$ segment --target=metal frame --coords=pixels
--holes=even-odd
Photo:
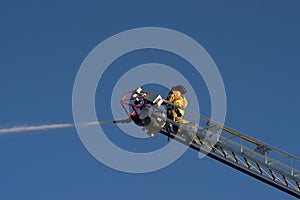
[[[222,136],[220,134],[219,140],[215,145],[211,145],[209,141],[204,138],[200,140],[202,142],[198,143],[194,141],[188,143],[181,137],[173,133],[169,134],[163,129],[161,133],[182,143],[189,146],[193,149],[205,153],[209,152],[207,155],[219,161],[253,177],[287,193],[295,197],[300,198],[300,171],[294,167],[295,164],[300,167],[300,159],[297,157],[288,153],[252,138],[251,138],[246,135],[225,127],[218,127],[223,130]],[[208,127],[197,126],[199,130],[211,133]],[[184,125],[180,126],[184,128]]]
[[[300,199],[300,162],[300,158],[297,157],[282,150],[267,144],[227,127],[221,125],[216,122],[213,122],[208,118],[204,116],[190,111],[176,105],[166,100],[165,102],[175,107],[181,108],[181,109],[205,122],[206,126],[205,128],[198,126],[198,129],[202,131],[205,130],[211,133],[207,124],[212,124],[216,126],[222,131],[222,135],[219,136],[219,141],[214,145],[210,145],[209,141],[202,139],[200,143],[193,142],[190,146],[192,148],[199,151],[210,152],[208,155],[232,167],[237,168],[241,171],[291,195]],[[295,165],[299,167],[299,169],[295,169]],[[178,137],[175,134],[174,139]]]
[[[255,139],[232,129],[221,125],[204,116],[198,114],[176,105],[171,102],[164,100],[165,103],[184,110],[191,115],[199,119],[199,123],[204,122],[205,126],[196,125],[193,127],[175,122],[165,117],[167,116],[156,115],[155,112],[152,113],[153,117],[159,118],[178,127],[183,131],[193,136],[190,141],[188,136],[185,138],[164,129],[163,128],[160,132],[168,137],[188,146],[193,149],[200,152],[205,153],[210,157],[259,180],[270,185],[295,197],[300,199],[300,159],[297,157],[284,151]],[[135,106],[126,101],[134,100],[131,98],[125,99],[133,91],[130,91],[124,95],[120,102],[125,110],[124,104],[130,106]],[[217,134],[218,140],[213,143],[204,136]],[[126,115],[131,115],[128,111]],[[221,130],[223,135],[219,135]],[[197,141],[194,137],[198,137]],[[145,94],[149,93],[144,92],[140,89]],[[153,101],[152,105],[156,103]],[[297,170],[295,166],[299,167]],[[144,98],[143,94],[141,98]]]
[[[300,193],[298,189],[298,191],[292,190],[285,185],[283,184],[279,184],[267,177],[263,176],[259,173],[253,170],[249,170],[248,167],[249,166],[245,167],[245,165],[239,164],[238,165],[236,161],[232,161],[231,159],[227,159],[224,155],[217,151],[211,151],[208,153],[200,147],[197,143],[193,142],[192,144],[187,144],[185,141],[173,134],[168,134],[165,130],[161,130],[160,133],[183,144],[185,145],[189,145],[190,148],[198,152],[207,153],[207,156],[224,164],[243,173],[252,177],[271,186],[284,192],[299,199],[300,199]]]

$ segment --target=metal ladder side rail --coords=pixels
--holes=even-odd
[[[242,159],[236,156],[234,152],[236,151],[228,150],[233,154],[233,158],[231,157],[229,153],[226,152],[222,146],[218,145],[219,149],[217,148],[213,148],[212,150],[211,146],[207,145],[208,149],[206,147],[206,151],[212,151],[218,155],[223,157],[230,161],[240,165],[240,166],[251,170],[255,172],[253,173],[258,173],[276,182],[276,181],[283,185],[284,185],[285,182],[283,181],[276,175],[274,173],[271,169],[267,168],[270,170],[271,176],[270,174],[265,171],[267,170],[260,168],[262,167],[257,168],[251,163],[246,159],[248,158],[244,156],[239,154],[239,156],[243,157],[245,159]],[[250,161],[254,162],[257,166],[259,166],[258,162],[255,162],[251,160]],[[203,140],[202,144],[206,144],[205,140],[204,142]],[[194,145],[198,145],[198,146],[200,145],[194,142]],[[202,148],[200,147],[199,147],[200,149]],[[292,185],[292,183],[289,184]],[[296,188],[291,188],[294,189]]]
[[[249,142],[256,145],[262,146],[268,149],[268,150],[272,150],[272,151],[282,155],[283,157],[287,157],[292,159],[300,163],[300,158],[296,156],[279,149],[273,146],[267,144],[263,142],[259,141],[248,136],[244,134],[242,134],[236,131],[234,131],[236,133],[233,134],[232,130],[229,130],[232,132],[228,132],[227,130],[228,128],[224,130],[222,130],[226,132],[227,133],[232,134],[234,135],[240,138],[241,140]],[[253,141],[255,140],[255,143],[252,142],[253,139]],[[225,139],[228,140],[228,138]]]
[[[220,146],[218,147],[220,148],[211,145],[210,143],[205,140],[202,139],[201,142],[201,144],[199,144],[195,142],[193,142],[193,145],[198,146],[198,148],[202,149],[202,148],[206,149],[203,151],[208,152],[214,152],[218,154],[218,155],[222,155],[225,158],[233,162],[239,163],[245,167],[248,165],[242,160],[238,157],[231,155],[225,150]]]
[[[295,184],[298,185],[299,181],[296,177],[285,172],[280,169],[278,169],[274,166],[256,159],[244,153],[240,153],[240,150],[231,149],[231,152],[236,151],[234,152],[243,158],[245,162],[236,162],[233,156],[228,157],[228,153],[221,153],[218,151],[213,152],[219,156],[220,156],[229,161],[239,165],[244,168],[252,171],[256,175],[261,175],[261,167],[257,168],[252,164],[250,165],[248,161],[249,160],[258,166],[262,166],[269,170],[271,174],[267,175],[267,171],[265,169],[263,176],[270,181],[273,181],[278,184],[299,194],[299,187],[293,185]],[[236,136],[242,139],[241,141],[245,140],[245,141],[249,142],[258,146],[262,146],[268,149],[280,154],[284,157],[288,157],[296,161],[300,161],[300,159],[293,155],[287,153],[279,149],[266,144],[255,139],[249,137],[231,129],[226,128],[222,127],[222,130],[227,132],[234,136]],[[290,172],[298,171],[291,166],[290,167],[273,159],[277,164],[282,164],[281,167]],[[243,149],[248,150],[253,153],[257,153],[252,149],[246,147],[248,146],[243,146],[237,142],[239,149],[245,148]],[[293,181],[293,183],[285,178],[287,177]],[[211,120],[204,118],[208,123]],[[181,140],[182,144],[186,142]],[[231,148],[225,146],[229,149]],[[255,155],[259,155],[258,153]],[[177,107],[179,106],[174,105]],[[270,156],[269,159],[270,161]]]
[[[299,162],[300,162],[300,158],[296,157],[296,156],[286,152],[282,150],[265,143],[260,141],[245,134],[228,127],[222,125],[217,122],[211,121],[211,119],[200,114],[196,113],[193,112],[185,108],[181,107],[166,100],[163,101],[177,108],[179,108],[185,111],[193,116],[203,120],[207,122],[205,123],[212,123],[217,126],[224,131],[231,134],[243,139],[244,140],[252,143],[258,145],[262,145],[267,148],[286,156],[290,157]]]
[[[291,175],[296,176],[298,176],[300,173],[300,171],[296,169],[291,165],[287,165],[283,163],[279,162],[278,161],[280,160],[276,160],[266,155],[263,155],[246,146],[243,144],[230,140],[226,140],[225,144],[226,143],[228,143],[240,149],[242,145],[244,150],[239,152],[245,153],[245,152],[254,154],[254,155],[259,157],[262,159],[266,160],[268,165],[277,165],[283,168],[291,173]],[[224,138],[226,137],[220,136],[220,143],[222,143]],[[289,159],[293,160],[293,158],[287,157],[284,159]],[[280,159],[282,159],[281,157]]]
[[[295,162],[299,163],[299,167],[300,165],[300,158],[297,157],[282,150],[262,142],[256,139],[250,137],[246,135],[231,128],[227,127],[221,125],[216,122],[211,121],[211,119],[197,113],[195,113],[165,100],[165,102],[175,107],[180,108],[184,110],[188,113],[198,118],[206,121],[206,124],[211,123],[217,126],[222,130],[232,135],[232,138],[237,137],[241,139],[241,141],[246,141],[251,143],[255,145],[264,147],[269,150],[270,150],[274,153],[276,153],[280,154],[280,157],[288,158],[291,159],[291,163],[294,161]],[[295,169],[290,163],[290,165],[288,165],[284,164],[280,162],[277,164],[281,166],[281,167],[286,169],[297,176],[299,176],[300,175],[300,171]],[[272,159],[272,157],[269,161],[266,157],[262,159],[266,159],[267,162],[271,161],[272,162],[276,162],[276,159]],[[242,148],[242,142],[240,142],[240,148]],[[255,154],[256,152],[252,150],[250,151]],[[260,153],[255,155],[257,155],[261,157]],[[244,144],[243,147],[247,147]],[[197,127],[200,129],[200,126]],[[233,140],[228,139],[231,141]]]
[[[254,173],[262,176],[266,178],[271,181],[273,181],[277,184],[279,184],[283,187],[286,187],[291,190],[298,193],[300,190],[298,186],[298,181],[293,178],[290,179],[293,180],[297,186],[294,185],[291,181],[286,179],[284,175],[287,175],[276,169],[270,168],[269,166],[265,165],[264,167],[270,171],[270,175],[265,169],[260,168],[262,167],[257,168],[251,163],[249,161],[255,163],[258,167],[261,163],[254,161],[243,154],[239,154],[239,156],[243,157],[245,161],[245,162],[238,158],[239,162],[235,159],[231,157],[227,156],[229,155],[225,150],[225,154],[224,151],[221,146],[218,147],[222,150],[216,151],[216,149],[215,148],[212,152],[226,159],[231,162],[235,163],[247,169],[252,171]],[[280,177],[277,175],[273,173],[275,172],[281,175]],[[200,145],[194,142],[194,145],[198,145],[199,146]],[[234,152],[234,149],[230,149],[230,151]],[[247,162],[247,157],[250,160],[248,161]],[[209,150],[211,149],[207,149],[205,152]],[[204,143],[202,144],[205,144],[205,140]],[[282,177],[283,179],[279,178]]]
[[[254,167],[255,166],[250,163],[249,167],[245,164],[241,162],[235,162],[231,159],[226,158],[221,154],[218,151],[217,153],[220,157],[221,156],[226,159],[246,169],[251,171],[255,174],[261,176],[270,181],[272,181],[275,183],[295,192],[299,195],[300,195],[299,191],[300,191],[299,187],[294,185],[290,180],[283,180],[270,169],[269,169],[272,174],[272,176],[264,169],[259,168],[262,170],[262,173],[260,172],[258,168]],[[295,181],[294,181],[296,185],[299,182]],[[213,152],[215,153],[217,152]]]
[[[242,160],[241,158],[237,157],[233,151],[231,151],[231,154],[227,152],[227,151],[222,148],[222,146],[215,147],[215,145],[211,145],[208,141],[202,139],[201,141],[201,145],[195,142],[192,143],[200,148],[205,148],[205,151],[209,151],[208,152],[212,151],[218,153],[220,155],[222,154],[223,157],[231,161],[231,162],[235,162],[240,164],[244,167],[249,167],[249,164],[244,160],[246,159]]]
[[[223,129],[222,130],[230,134],[232,134],[236,135],[244,140],[245,140],[249,142],[254,141],[256,142],[252,144],[256,144],[261,145],[265,147],[267,147],[266,148],[285,156],[288,157],[293,158],[291,159],[295,160],[300,163],[300,158],[290,153],[288,153],[280,149],[265,143],[244,134],[234,130],[227,127],[226,127]],[[240,137],[241,136],[243,137]]]
[[[245,156],[240,156],[244,158],[245,159],[242,159],[236,156],[234,152],[236,151],[232,150],[229,151],[232,153],[232,156],[225,150],[221,147],[223,146],[218,145],[218,147],[211,146],[210,143],[204,140],[201,140],[201,145],[193,141],[193,145],[198,146],[199,149],[205,148],[204,152],[213,152],[219,156],[220,156],[224,158],[233,163],[235,163],[246,169],[252,170],[253,172],[254,173],[259,174],[270,180],[274,181],[283,186],[285,186],[286,180],[285,182],[283,181],[276,175],[271,171],[273,175],[271,175],[265,171],[267,170],[260,168],[258,162],[253,161],[249,159],[251,161],[250,163]],[[297,191],[291,182],[289,182],[288,188]],[[258,166],[256,167],[251,162],[253,162]],[[202,146],[205,145],[205,147]]]
[[[256,148],[252,149],[244,144],[248,144],[243,141],[245,141],[245,137],[241,137],[239,143],[232,140],[232,139],[240,136],[236,135],[235,135],[228,138],[224,137],[225,136],[220,136],[222,142],[225,143],[229,143],[241,150],[239,151],[246,153],[246,152],[251,153],[259,157],[267,162],[267,164],[272,165],[276,164],[288,171],[290,172],[290,174],[296,177],[300,175],[300,171],[294,168],[292,164],[294,160],[294,162],[298,162],[300,166],[299,158],[296,157],[283,151],[278,151],[278,149],[264,143],[259,143],[259,145],[265,146],[269,147],[268,151],[274,151],[272,152],[279,154],[277,155],[282,157],[278,159],[274,159],[269,156],[266,155],[268,154],[262,155],[262,154],[255,151]],[[279,162],[286,159],[290,159],[290,163],[289,165]],[[251,141],[247,140],[246,141],[249,142],[253,144]]]
[[[223,150],[226,150],[234,152],[235,154],[239,156],[247,159],[247,160],[259,165],[260,166],[270,170],[271,175],[265,176],[267,178],[271,179],[271,180],[283,185],[287,186],[289,188],[294,190],[298,192],[300,192],[300,190],[295,184],[300,181],[299,179],[295,177],[272,166],[268,165],[267,164],[250,156],[234,149],[228,146],[221,144],[217,144],[221,146],[222,146]],[[232,161],[242,166],[254,171],[256,173],[260,174],[259,169],[254,170],[250,167],[247,165],[236,162],[232,159],[229,160]],[[278,176],[275,175],[274,172],[281,175],[281,176],[284,175],[284,177],[287,177],[295,183],[293,184],[290,180],[288,185],[285,184],[286,182],[282,176],[282,178]],[[219,155],[223,156],[224,155],[219,153]],[[226,159],[228,158],[223,157]],[[252,165],[253,167],[255,166],[253,165]],[[276,178],[273,177],[275,176]]]
[[[298,182],[297,178],[275,167],[271,167],[268,164],[256,159],[257,158],[252,158],[251,156],[246,154],[243,152],[239,151],[219,142],[217,146],[219,147],[220,151],[215,151],[218,150],[214,147],[209,146],[211,145],[206,145],[206,150],[209,151],[213,150],[213,152],[217,152],[219,156],[223,156],[224,158],[236,163],[248,169],[252,170],[256,173],[263,175],[267,178],[276,182],[282,185],[285,185],[291,189],[292,189],[298,192],[299,187],[297,187],[290,181],[285,179],[287,175],[289,179],[290,179],[297,184],[298,184]],[[233,157],[229,156],[230,154],[226,152],[223,147],[233,153]],[[262,165],[270,171],[271,175],[265,170],[260,167]],[[236,157],[236,152],[239,156],[243,157],[243,160]],[[202,140],[202,144],[206,144],[206,140]],[[257,167],[250,163],[249,160],[254,163],[255,163]],[[274,174],[274,172],[275,172],[281,175],[280,177]],[[234,144],[238,144],[239,143],[231,142]],[[194,143],[198,146],[200,144]],[[247,146],[243,148],[247,149]],[[262,171],[266,173],[263,174]],[[280,178],[282,176],[283,180]]]
[[[255,161],[257,161],[262,164],[267,167],[271,168],[275,168],[275,169],[279,170],[284,173],[288,176],[299,180],[296,175],[288,174],[280,169],[277,169],[276,166],[272,165],[271,165],[268,163],[262,162],[262,161],[255,158],[248,154],[245,154],[245,153],[238,150],[234,149],[231,147],[225,144],[219,143],[217,144],[223,147],[223,149],[227,149],[231,151],[234,151],[236,155],[237,154],[239,155]],[[284,164],[280,163],[283,165],[286,165]],[[289,168],[284,168],[287,169]],[[278,164],[277,162],[276,164]]]
[[[238,148],[240,150],[235,150],[235,152],[241,152],[240,149],[243,149],[243,151],[247,151],[252,153],[253,154],[260,157],[262,159],[266,159],[267,157],[267,161],[273,161],[271,162],[277,161],[265,155],[261,155],[260,153],[256,152],[252,149],[242,144],[242,142],[244,138],[241,138],[240,144],[234,141],[229,139],[222,136],[220,136],[221,142],[226,139],[226,142],[231,144]],[[275,163],[284,169],[288,171],[292,174],[294,174],[291,172],[298,173],[300,172],[294,168],[292,167],[294,166],[289,166],[283,163],[277,162]],[[210,128],[204,128],[200,126],[197,126],[200,131],[205,130],[205,132],[214,134],[213,132],[208,129]],[[279,173],[283,173],[284,172],[280,169],[275,168],[277,169],[275,170],[279,170]],[[285,172],[284,173],[285,175],[289,177],[291,176]],[[246,160],[246,162],[245,162],[248,168],[248,164],[249,165]],[[260,143],[260,145],[265,145],[264,143]],[[175,125],[179,126],[177,125],[180,125],[176,123]],[[223,154],[226,158],[226,154],[225,156],[223,151]],[[255,159],[251,157],[251,160]],[[266,163],[269,165],[270,165],[268,162]],[[230,159],[234,159],[234,156],[233,158]],[[243,152],[242,152],[243,154],[245,153]],[[234,161],[236,160],[231,160]],[[262,163],[261,160],[260,162]],[[182,126],[181,124],[180,126]],[[272,150],[271,148],[270,150]],[[255,160],[257,160],[256,158]],[[259,171],[258,169],[257,171]],[[245,160],[245,157],[244,158]]]
[[[251,156],[246,154],[243,152],[241,152],[240,149],[244,149],[244,151],[248,151],[254,154],[260,156],[263,160],[265,157],[249,148],[247,146],[243,146],[243,148],[241,148],[242,144],[236,142],[231,140],[228,140],[228,138],[226,138],[227,140],[226,142],[230,143],[237,147],[239,150],[233,149],[231,149],[231,152],[234,152],[243,157],[244,161],[244,163],[240,158],[239,160],[243,167],[248,168],[246,169],[251,169],[247,159],[253,161],[257,166],[257,164],[262,165],[271,170],[277,173],[284,175],[286,175],[281,178],[278,177],[271,180],[275,181],[274,180],[281,183],[282,184],[286,183],[286,181],[281,179],[283,178],[284,180],[286,176],[294,181],[299,181],[296,178],[285,172],[275,167],[271,167],[267,164],[259,160],[259,161],[255,158],[251,157]],[[228,157],[228,152],[227,154],[221,149],[222,156],[228,159],[232,162],[236,162],[235,158],[231,156],[232,157]],[[279,163],[279,165],[286,170],[290,172],[291,172],[290,166],[284,165],[286,164]],[[252,169],[256,169],[255,170],[255,173],[261,174],[259,169],[258,169],[253,165],[252,164]],[[211,151],[213,147],[206,146],[206,151]],[[271,179],[271,177],[275,177],[272,171],[272,176],[268,174],[267,178]],[[290,183],[289,185],[292,185],[293,189],[295,189],[294,184]],[[220,135],[221,141],[226,137],[221,136]],[[212,132],[208,129],[204,130],[207,132]],[[296,169],[292,168],[292,171],[297,171]],[[203,127],[199,127],[202,128],[199,130],[203,130]],[[228,149],[230,147],[226,146],[227,150]],[[264,170],[266,174],[268,173]],[[181,136],[181,140],[183,139]],[[202,144],[206,144],[205,142]],[[271,160],[271,158],[268,159]]]
[[[204,151],[199,148],[199,145],[194,143],[194,141],[192,144],[188,144],[183,140],[180,138],[176,137],[176,135],[170,134],[166,131],[161,129],[160,133],[171,139],[173,139],[178,142],[184,145],[186,145],[190,148],[198,152],[205,153],[207,153],[208,158],[209,157],[230,167],[241,172],[254,178],[269,185],[286,193],[297,198],[300,198],[300,193],[290,189],[285,186],[286,185],[279,184],[268,178],[264,177],[246,169],[246,168],[228,160],[221,155],[222,156],[216,155],[218,154],[211,152],[213,151],[209,152],[208,153]]]
[[[283,163],[280,163],[279,160],[282,160],[282,158],[278,160],[276,160],[266,155],[263,155],[246,146],[242,145],[243,151],[240,150],[240,148],[241,144],[233,141],[227,141],[227,143],[229,143],[234,146],[239,148],[240,152],[247,154],[245,153],[250,153],[256,156],[261,158],[263,160],[267,160],[266,164],[271,165],[278,165],[286,170],[290,172],[295,171],[293,172],[297,172],[299,171],[294,168],[290,168],[292,167]],[[289,158],[284,158],[284,159],[288,159]],[[222,141],[221,141],[222,143],[224,142]],[[226,144],[225,142],[224,144]]]
[[[257,169],[252,163],[248,161],[244,161],[238,157],[239,162],[235,161],[231,159],[229,159],[230,161],[235,163],[236,164],[241,165],[239,166],[246,168],[244,169],[250,170],[254,173],[264,176],[264,177],[269,179],[275,182],[277,181],[278,182],[281,184],[283,184],[283,183],[278,176],[273,174],[273,176],[272,176],[268,173],[264,169],[260,167],[260,170],[257,166]],[[214,152],[216,153],[220,156],[223,156],[218,152]],[[244,160],[246,160],[245,157],[244,158],[243,156]],[[258,164],[257,162],[256,164]],[[247,162],[249,163],[246,163]]]

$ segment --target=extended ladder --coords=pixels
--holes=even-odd
[[[257,179],[266,183],[291,195],[300,199],[300,171],[295,168],[300,169],[300,158],[290,154],[252,138],[246,135],[229,128],[220,126],[216,123],[212,123],[218,128],[222,130],[222,135],[219,136],[218,142],[213,145],[207,139],[201,139],[200,143],[194,141],[188,145],[182,137],[172,133],[171,135],[164,130],[161,131],[161,133],[186,145],[195,150],[203,153],[207,153],[208,156],[234,168]],[[205,128],[199,126],[198,128],[205,131],[210,132],[210,126],[204,127]],[[207,124],[211,123],[208,118],[201,116],[201,119],[207,120]]]
[[[134,106],[140,109],[138,119],[146,124],[145,129],[151,134],[154,131],[158,131],[166,136],[186,145],[195,150],[208,155],[208,156],[257,179],[300,199],[300,158],[285,152],[248,136],[239,132],[212,121],[208,118],[199,114],[190,111],[164,99],[159,95],[153,93],[145,92],[140,88],[134,91],[130,91],[124,95],[120,102],[125,111],[127,111],[124,105]],[[162,105],[166,105],[182,109],[199,120],[199,125],[195,122],[180,124],[170,119],[165,114],[163,110],[157,108]],[[166,125],[161,125],[161,122],[166,122]],[[200,126],[201,121],[206,125]],[[150,119],[147,124],[145,122],[146,119]],[[177,128],[179,134],[174,133]],[[129,102],[134,100],[134,104]],[[173,126],[178,127],[173,130]],[[130,98],[126,97],[130,94]],[[130,118],[131,115],[127,112]],[[156,104],[159,106],[154,106]]]

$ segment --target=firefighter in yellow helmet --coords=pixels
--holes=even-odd
[[[184,95],[187,91],[185,87],[181,85],[177,85],[173,87],[172,87],[168,94],[167,100],[174,104],[179,106],[183,108],[186,108],[188,104],[187,100],[184,96]],[[170,119],[175,121],[179,123],[188,123],[187,121],[183,119],[184,114],[185,112],[183,109],[174,107],[174,106],[169,105],[167,111],[167,117]]]

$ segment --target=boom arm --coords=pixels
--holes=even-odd
[[[153,122],[154,126],[145,126],[150,132],[154,136],[153,131],[159,132],[195,150],[206,154],[210,157],[229,166],[255,178],[295,197],[300,199],[300,158],[267,144],[227,127],[221,125],[200,114],[194,113],[173,103],[163,99],[160,95],[145,92],[139,89],[126,93],[120,102],[125,110],[124,104],[141,109],[138,115],[138,119],[143,120],[152,118],[156,119]],[[199,119],[199,123],[204,121],[205,127],[194,124],[190,125],[186,124],[180,124],[167,118],[164,114],[163,110],[157,108],[164,103],[179,108]],[[178,134],[166,129],[165,124],[171,124],[179,128],[182,134]],[[219,130],[222,130],[222,135],[218,136]],[[213,139],[209,137],[214,135],[218,137]],[[135,100],[133,104],[127,101],[131,101]],[[129,94],[131,97],[126,99]],[[153,108],[152,105],[158,105]]]
[[[205,138],[201,140],[201,144],[194,142],[189,147],[200,152],[209,152],[208,156],[225,164],[253,177],[268,184],[289,194],[300,199],[300,158],[297,157],[284,151],[257,140],[230,128],[222,126],[215,122],[211,122],[210,119],[204,116],[193,113],[185,109],[189,113],[207,122],[206,124],[212,123],[222,130],[222,134],[219,139],[216,145],[211,145]],[[174,134],[170,137],[184,144],[187,144]],[[166,101],[168,104],[172,104],[175,108],[179,106]],[[198,129],[204,130],[204,128],[198,125]],[[168,134],[163,130],[160,132],[165,135]]]

